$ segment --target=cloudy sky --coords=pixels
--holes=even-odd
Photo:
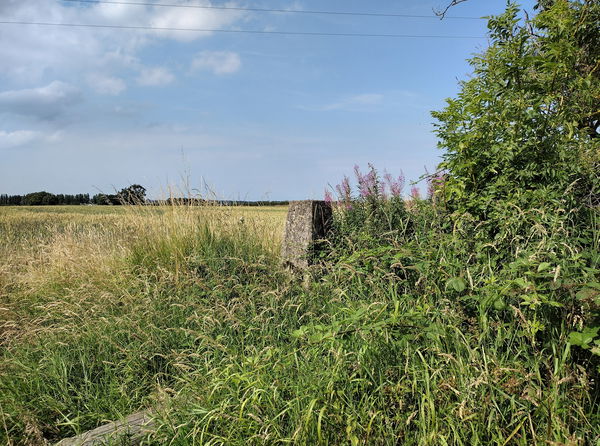
[[[466,79],[470,71],[465,59],[487,45],[485,20],[388,17],[98,3],[55,0],[0,0],[0,21],[106,25],[163,29],[142,29],[0,24],[0,193],[21,194],[44,189],[53,193],[110,192],[136,182],[146,186],[154,197],[161,197],[169,188],[204,191],[209,188],[222,199],[288,199],[321,198],[327,184],[334,184],[356,164],[366,167],[369,162],[394,174],[401,172],[414,181],[428,169],[433,171],[441,152],[437,147],[429,111],[442,108],[445,98],[457,94],[457,79]],[[128,0],[139,3],[275,9],[294,11],[324,10],[432,16],[432,8],[442,7],[447,0],[211,0]],[[505,0],[470,0],[452,9],[451,16],[479,17],[503,11]],[[445,38],[288,35],[271,32],[440,36]],[[171,29],[256,30],[270,33],[176,31]],[[526,0],[522,5],[531,12],[533,0]]]

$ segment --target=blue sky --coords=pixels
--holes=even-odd
[[[292,36],[270,34],[210,33],[77,28],[0,24],[0,193],[20,194],[44,189],[53,193],[110,192],[136,182],[146,186],[153,197],[163,197],[169,189],[211,191],[222,199],[291,199],[322,198],[326,185],[335,184],[357,164],[365,168],[368,163],[415,181],[427,169],[434,171],[440,155],[429,111],[443,108],[445,98],[457,95],[459,79],[466,79],[471,71],[465,59],[487,47],[486,20],[347,16],[77,3],[55,0],[1,0],[0,21],[104,24],[177,28],[463,36],[482,36],[470,39]],[[207,1],[164,0],[159,3],[307,10],[351,11],[425,15],[446,4],[446,0],[278,0]],[[470,0],[453,8],[448,15],[479,17],[502,12],[507,2],[500,0]],[[532,13],[532,0],[520,4]]]

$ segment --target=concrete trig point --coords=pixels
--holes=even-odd
[[[310,258],[310,251],[315,242],[325,237],[331,225],[332,219],[332,208],[330,204],[324,201],[307,200],[303,201],[292,201],[289,206],[284,235],[282,243],[282,260],[284,264],[299,269],[306,269],[311,264],[313,259]]]

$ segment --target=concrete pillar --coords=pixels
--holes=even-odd
[[[306,201],[294,201],[290,203],[286,222],[284,235],[282,243],[282,260],[284,264],[300,269],[306,269],[312,262],[311,253],[316,241],[324,238],[331,226],[332,218],[332,208],[330,204],[324,201],[304,200]]]

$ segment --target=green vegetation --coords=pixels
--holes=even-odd
[[[264,207],[288,205],[289,201],[279,201],[267,200],[255,201],[223,200],[176,196],[172,196],[163,200],[152,200],[146,198],[146,189],[138,184],[133,184],[114,194],[99,193],[90,198],[89,194],[78,194],[74,195],[64,194],[54,194],[44,191],[36,192],[23,195],[16,195],[0,194],[0,206],[41,206],[88,205],[134,205],[143,204],[156,206],[161,205],[202,205],[251,206]],[[185,195],[190,195],[188,191]]]
[[[345,179],[340,187],[333,228],[319,262],[302,279],[279,267],[278,249],[285,208],[240,208],[189,206],[58,208],[2,208],[0,220],[0,442],[11,444],[42,444],[79,433],[146,407],[155,410],[156,430],[145,439],[147,444],[245,444],[600,445],[600,356],[599,325],[600,290],[599,141],[595,132],[600,89],[597,41],[600,7],[596,2],[550,1],[532,21],[517,22],[515,6],[490,22],[492,46],[473,60],[475,75],[437,116],[441,146],[446,152],[441,171],[430,177],[430,197],[400,199],[401,180],[357,170],[358,194]]]
[[[184,358],[195,343],[186,330],[196,326],[192,316],[209,314],[212,310],[205,295],[212,295],[215,282],[204,280],[203,274],[228,276],[253,271],[269,277],[266,267],[275,257],[286,208],[253,209],[174,207],[91,207],[31,208],[3,208],[0,218],[0,328],[2,346],[0,364],[0,444],[42,444],[44,438],[53,441],[96,426],[104,420],[116,418],[140,407],[158,403],[157,398],[185,374]]]
[[[73,195],[57,194],[57,195],[44,191],[30,193],[23,196],[19,195],[14,195],[0,194],[0,206],[5,206],[22,205],[29,206],[52,205],[77,205],[90,203],[90,199],[89,194],[79,194]]]
[[[142,185],[134,184],[114,194],[108,194],[99,193],[90,198],[89,194],[78,194],[74,195],[66,194],[54,194],[44,191],[30,193],[23,196],[19,195],[14,195],[0,194],[0,206],[37,206],[60,205],[85,205],[89,204],[106,205],[137,204],[145,203],[146,190]]]

